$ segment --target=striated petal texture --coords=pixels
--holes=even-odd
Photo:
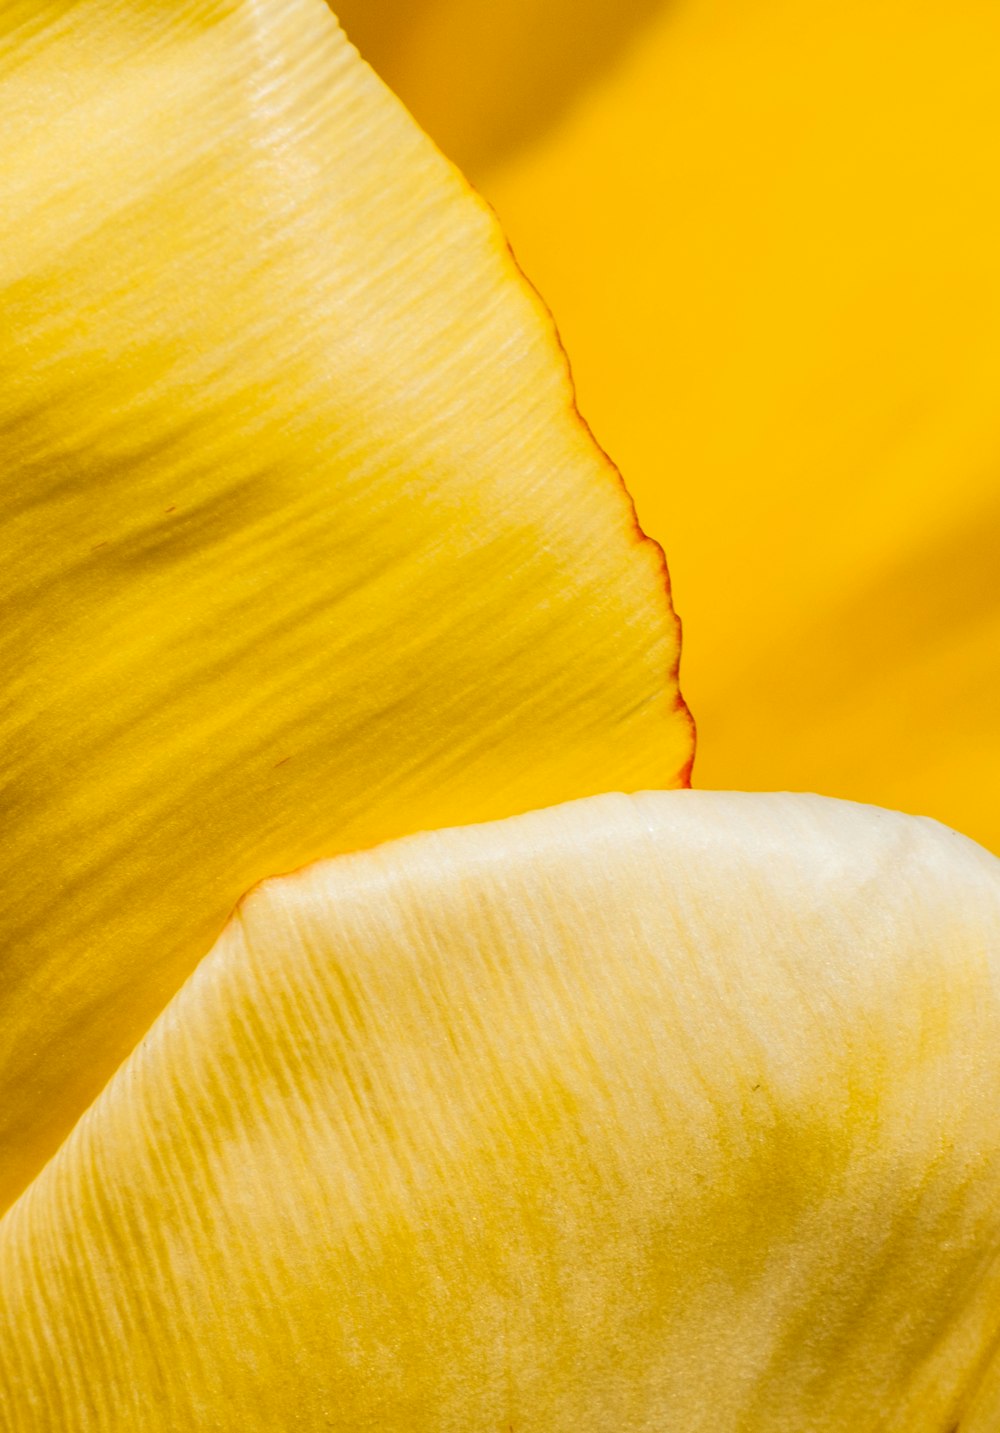
[[[487,826],[424,835],[319,865],[251,892],[215,947],[0,1227],[0,1398],[10,1432],[285,1429],[689,1433],[993,1433],[1000,1410],[988,1365],[1000,1328],[1000,862],[934,823],[815,798],[679,792],[597,798]]]
[[[579,420],[564,359],[542,306],[523,282],[490,215],[348,45],[322,0],[207,0],[166,5],[125,0],[0,5],[0,452],[0,635],[3,844],[0,861],[0,1203],[22,1188],[219,933],[237,898],[262,877],[424,827],[492,818],[612,787],[683,784],[691,758],[691,725],[676,688],[678,640],[659,549],[643,539],[620,481]]]

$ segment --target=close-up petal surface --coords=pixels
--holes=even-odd
[[[259,879],[421,828],[499,817],[612,787],[681,785],[691,764],[691,724],[677,690],[678,636],[660,550],[642,536],[619,478],[576,414],[568,371],[546,312],[521,277],[492,216],[348,44],[322,0],[221,0],[164,5],[125,0],[0,5],[0,295],[1,603],[4,842],[0,859],[0,1196],[8,1200],[42,1164],[220,931],[236,900]]]
[[[936,823],[818,798],[683,792],[594,798],[480,827],[424,834],[268,882],[248,896],[215,946],[49,1164],[0,1223],[0,1391],[11,1432],[294,1429],[660,1433],[995,1433],[1000,1407],[988,1370],[1000,1328],[1000,861]]]
[[[685,693],[700,723],[699,786],[812,789],[936,816],[1000,851],[1000,502],[1000,186],[1000,8],[977,0],[751,0],[663,0],[640,19],[610,2],[580,11],[579,24],[604,34],[619,9],[627,14],[599,72],[575,77],[571,105],[519,140],[502,161],[474,161],[470,176],[496,207],[521,262],[550,305],[572,358],[582,410],[623,471],[645,528],[666,545],[686,639]],[[464,131],[435,109],[413,37],[391,54],[394,86],[449,153],[464,154]],[[441,52],[438,89],[480,64],[487,90],[504,85],[473,33],[492,6],[467,0],[463,57]],[[560,14],[560,0],[535,0],[511,74],[534,67],[540,16]],[[548,57],[552,88],[564,93],[577,27],[567,22],[562,53]],[[440,0],[411,21],[431,33],[449,7]],[[505,130],[490,140],[496,153],[509,148]]]
[[[0,668],[0,1431],[25,1433],[996,1433],[1000,1426],[1000,860],[951,826],[1000,849],[1000,405],[999,11],[973,0],[749,0],[344,0],[153,0],[0,0]],[[686,642],[684,689],[699,717],[699,784],[738,791],[688,791],[694,728],[679,687],[680,633],[659,539],[668,543]],[[746,793],[763,784],[876,801]]]

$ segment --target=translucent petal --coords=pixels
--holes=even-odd
[[[491,216],[346,43],[322,0],[16,1],[0,10],[0,451],[0,575],[4,839],[0,862],[0,1195],[11,1196],[40,1165],[215,938],[238,898],[258,879],[411,830],[502,816],[607,788],[683,783],[691,759],[690,724],[676,689],[678,639],[659,549],[643,539],[617,476],[578,418],[565,364],[544,309],[522,281]]]
[[[424,835],[318,865],[258,889],[51,1162],[0,1223],[0,1393],[10,1433],[190,1429],[530,1430],[534,1433],[647,1433],[651,1428],[716,1433],[992,1433],[1000,1417],[995,1373],[987,1374],[1000,1323],[1000,862],[934,823],[816,798],[678,793],[602,797],[486,826]]]

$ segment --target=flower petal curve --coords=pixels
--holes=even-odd
[[[989,1433],[997,1426],[997,1382],[983,1381],[1000,1332],[1000,861],[935,823],[816,798],[680,792],[602,797],[481,827],[421,835],[266,883],[245,900],[231,925],[48,1166],[0,1222],[0,1385],[11,1433],[180,1429],[369,1428],[452,1433],[491,1428],[574,1433],[680,1428],[717,1433],[919,1433]]]
[[[237,899],[260,878],[415,829],[499,816],[605,788],[683,783],[691,760],[691,725],[677,691],[678,636],[660,550],[643,538],[618,477],[577,416],[568,371],[547,315],[521,278],[492,217],[345,41],[323,0],[11,1],[0,11],[0,303],[0,438],[6,475],[0,505],[5,833],[0,860],[0,1205],[25,1185],[218,934]]]

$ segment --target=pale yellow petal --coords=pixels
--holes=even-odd
[[[518,256],[551,305],[573,361],[582,410],[624,473],[646,528],[669,545],[676,603],[686,626],[685,692],[700,723],[699,785],[807,788],[930,813],[1000,850],[1000,505],[1000,185],[1000,8],[974,0],[837,0],[672,0],[544,142],[479,180],[508,228]]]
[[[412,830],[499,816],[610,787],[679,783],[690,760],[690,725],[676,690],[677,636],[659,550],[642,538],[617,477],[576,416],[568,374],[545,312],[521,280],[492,218],[346,43],[322,0],[212,0],[208,3],[32,2],[6,4],[0,16],[0,449],[3,455],[2,532],[4,840],[0,866],[0,1195],[10,1197],[39,1166],[219,932],[238,897],[260,878]]]
[[[516,1429],[540,1433],[945,1433],[995,1433],[1000,1413],[995,1384],[981,1383],[1000,1328],[1000,862],[932,822],[816,798],[681,793],[603,797],[482,827],[425,835],[316,866],[252,892],[212,952],[0,1227],[0,1386],[10,1433],[145,1430],[369,1429],[437,1433]]]

